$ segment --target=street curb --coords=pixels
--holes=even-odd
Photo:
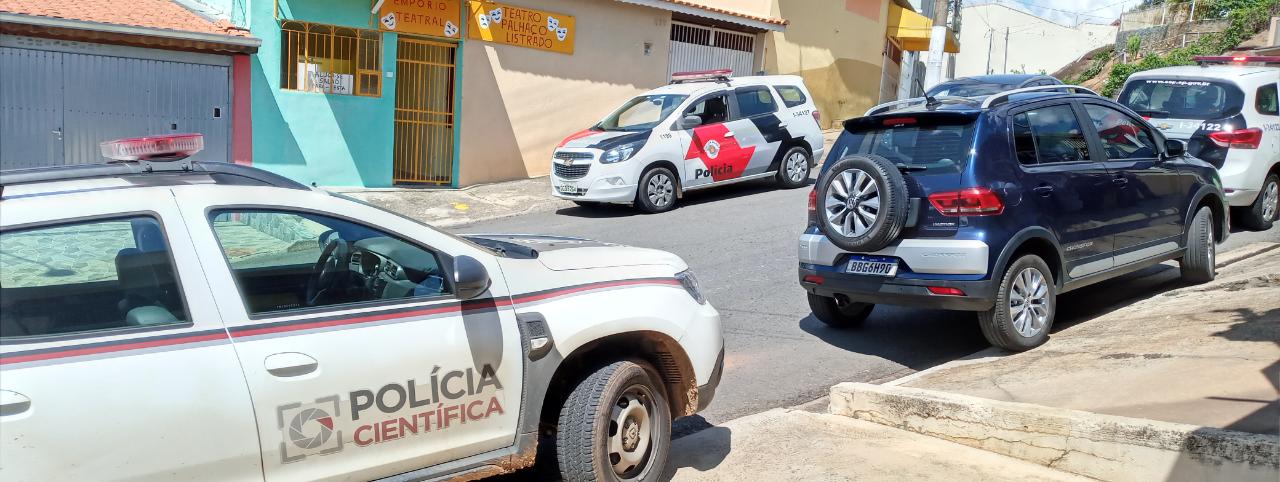
[[[831,387],[830,413],[931,436],[1040,464],[1048,467],[1102,480],[1123,481],[1167,480],[1251,480],[1275,482],[1280,463],[1280,436],[1253,434],[1199,426],[1109,415],[1023,403],[1000,401],[923,389],[855,383],[843,383]]]
[[[1276,249],[1280,247],[1280,243],[1266,242],[1255,242],[1231,250],[1219,256],[1215,268],[1222,268],[1231,264],[1263,254]]]

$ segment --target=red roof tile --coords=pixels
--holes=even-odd
[[[246,37],[250,35],[248,31],[234,26],[225,20],[210,21],[169,0],[85,0],[67,1],[45,0],[0,0],[0,12],[111,24]]]

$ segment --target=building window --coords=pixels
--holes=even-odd
[[[282,45],[281,86],[285,89],[346,95],[381,96],[381,36],[378,31],[294,21],[286,21],[281,24]]]

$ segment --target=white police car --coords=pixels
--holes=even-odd
[[[1129,77],[1119,97],[1119,101],[1145,117],[1169,138],[1188,142],[1188,153],[1218,167],[1229,204],[1234,207],[1233,221],[1246,227],[1263,230],[1269,229],[1280,214],[1277,204],[1280,199],[1280,109],[1276,85],[1280,82],[1280,57],[1195,57],[1201,65],[1163,68],[1136,73]]]
[[[554,443],[564,480],[659,480],[666,474],[672,418],[692,414],[708,404],[719,381],[723,359],[719,314],[704,300],[684,261],[666,252],[546,236],[453,236],[397,215],[245,166],[182,160],[203,146],[200,136],[184,135],[104,143],[104,153],[127,162],[0,172],[0,468],[6,480],[264,480],[477,478],[532,465],[540,435]]]
[[[823,137],[818,122],[820,114],[800,76],[754,76],[730,78],[731,70],[674,73],[672,83],[635,97],[595,125],[566,138],[553,152],[552,195],[582,204],[601,203],[632,203],[645,212],[661,212],[671,209],[684,192],[742,181],[773,177],[786,189],[806,185],[813,162],[823,154]]]

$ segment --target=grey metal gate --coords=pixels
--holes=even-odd
[[[198,160],[229,161],[231,125],[230,104],[230,72],[228,66],[0,46],[0,71],[5,73],[0,86],[0,169],[103,162],[98,144],[111,139],[175,133],[199,133],[205,135],[205,150],[195,156]]]
[[[732,69],[735,76],[753,75],[755,71],[755,37],[749,34],[716,28],[678,22],[672,22],[671,39],[669,50],[669,74],[682,71],[694,71],[724,69]]]

